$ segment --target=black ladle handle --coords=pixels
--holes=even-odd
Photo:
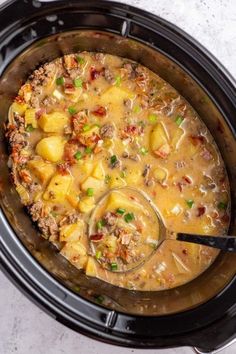
[[[228,252],[236,252],[236,236],[211,236],[197,235],[182,233],[178,233],[176,236],[176,240],[194,243],[203,245],[219,249]]]

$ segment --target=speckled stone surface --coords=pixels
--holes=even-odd
[[[180,348],[163,350],[140,350],[115,347],[94,341],[76,333],[58,323],[38,308],[23,295],[7,280],[3,274],[0,274],[0,354],[18,353],[21,354],[59,354],[63,353],[70,354],[117,354],[151,354],[155,353],[172,354],[189,354],[193,352],[191,348],[184,347]],[[193,36],[218,58],[231,73],[236,78],[236,0],[230,0],[127,0],[123,2],[145,9],[162,17],[174,23]],[[232,354],[236,353],[236,343],[222,352],[222,354]],[[0,4],[4,1],[0,0]]]

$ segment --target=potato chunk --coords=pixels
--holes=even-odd
[[[23,103],[19,103],[15,101],[11,106],[10,108],[12,112],[18,113],[19,115],[23,115],[25,112],[27,108],[27,104]]]
[[[81,199],[78,205],[79,211],[83,213],[89,213],[93,208],[94,210],[95,205],[95,201],[93,197],[85,197]]]
[[[60,229],[60,242],[64,242],[78,241],[80,238],[83,232],[84,227],[84,223],[82,221],[78,221],[77,223],[67,225],[63,225]]]
[[[126,89],[119,88],[119,87],[114,86],[108,89],[102,94],[101,99],[102,104],[107,105],[111,103],[116,105],[123,104],[123,101],[127,99],[134,99],[135,95],[130,91]]]
[[[45,183],[51,178],[55,171],[55,168],[51,163],[43,161],[44,160],[38,159],[34,159],[36,160],[31,160],[27,163],[28,167],[37,178],[43,183]]]
[[[56,173],[52,178],[49,184],[46,189],[45,193],[43,194],[43,198],[46,200],[50,200],[54,202],[64,202],[66,196],[69,191],[73,178],[71,175],[63,175]]]
[[[163,125],[160,123],[158,123],[151,132],[150,135],[150,145],[151,149],[155,155],[162,158],[166,158],[169,155],[170,151],[170,147],[168,141],[168,137]]]
[[[102,188],[104,184],[104,181],[99,180],[96,178],[90,176],[81,184],[81,188],[83,191],[87,191],[88,188],[92,188],[94,192],[94,194],[98,193]]]
[[[64,127],[68,124],[69,120],[69,118],[67,114],[62,112],[52,112],[54,113],[47,114],[43,114],[38,121],[39,126],[46,132],[49,133],[59,133],[63,132]]]
[[[36,110],[34,109],[27,109],[25,112],[25,126],[30,125],[32,125],[33,128],[37,128],[38,127],[38,123],[36,117]]]
[[[88,258],[85,246],[81,243],[77,241],[75,242],[76,241],[72,242],[67,242],[65,246],[62,249],[60,253],[66,258],[75,266],[79,269],[84,268],[85,268]]]
[[[126,182],[130,185],[135,185],[139,183],[142,177],[142,173],[140,169],[137,169],[133,168],[132,170],[128,171],[126,178]]]
[[[97,275],[97,263],[94,259],[93,257],[89,256],[88,259],[85,272],[87,276],[89,276],[96,277]]]
[[[38,155],[39,155],[45,159],[52,162],[56,162],[62,159],[64,152],[64,144],[65,142],[63,138],[59,136],[49,136],[51,137],[42,138],[44,139],[40,140],[36,147],[36,151]]]
[[[162,182],[166,179],[167,173],[163,168],[159,167],[157,167],[153,172],[154,177],[158,182]]]
[[[110,195],[107,202],[106,209],[111,210],[115,210],[119,208],[123,208],[129,211],[141,210],[142,212],[143,206],[132,200],[127,197],[126,196],[126,195],[118,191],[113,191]]]
[[[96,165],[92,173],[92,176],[99,180],[104,180],[105,176],[105,172],[103,166],[102,161],[99,161]]]

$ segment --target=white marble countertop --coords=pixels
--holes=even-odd
[[[114,354],[150,354],[154,353],[173,354],[189,354],[193,352],[191,348],[184,347],[180,348],[163,350],[141,350],[116,347],[94,341],[72,331],[54,320],[34,305],[8,281],[2,273],[0,275],[0,354],[8,354],[12,353],[27,354],[59,354],[63,353],[70,354]],[[139,7],[156,14],[176,24],[194,37],[200,42],[221,61],[234,77],[236,76],[236,0],[230,0],[123,0],[123,2]],[[236,343],[222,352],[222,354],[231,354],[236,353]],[[4,1],[0,0],[0,4]]]

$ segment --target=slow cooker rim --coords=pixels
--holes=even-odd
[[[205,59],[209,59],[210,56],[210,58],[216,66],[218,65],[221,69],[221,75],[227,75],[226,79],[230,81],[231,81],[232,89],[233,91],[235,88],[235,83],[232,77],[231,78],[231,74],[227,73],[227,70],[203,47],[198,43],[198,47],[202,47],[199,49],[204,49],[205,55],[208,57]],[[118,3],[109,2],[110,5],[114,4],[119,7],[125,7],[127,11],[127,6],[128,5],[125,5]],[[194,41],[195,43],[197,42],[193,39],[183,31],[179,30],[182,32],[183,32],[184,37],[186,37],[190,40]],[[137,12],[142,11],[140,8],[140,10],[133,7],[128,6],[128,9],[130,9]],[[145,14],[155,18],[156,20],[159,18],[154,15],[152,15],[145,11]],[[109,3],[105,1],[100,2],[107,5]],[[168,25],[170,24],[169,22],[164,20],[164,22]],[[178,28],[174,25],[171,24],[171,25],[175,27],[178,33]],[[11,1],[11,4],[15,2],[20,2],[18,1],[13,1],[15,0]],[[89,4],[95,4],[95,2],[94,1]],[[72,3],[75,3],[77,1],[72,1]],[[235,282],[235,277],[234,280],[231,282]],[[84,1],[81,2],[85,3]],[[0,10],[2,10],[1,7]],[[96,305],[95,305],[95,306],[99,307]],[[62,2],[61,0],[60,3]]]

